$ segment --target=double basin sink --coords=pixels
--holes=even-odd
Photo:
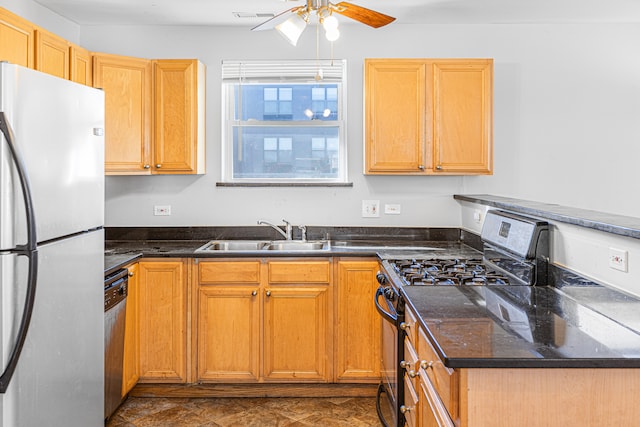
[[[215,240],[207,243],[196,250],[196,252],[227,251],[227,252],[236,251],[248,252],[265,251],[321,251],[330,249],[330,245],[328,240],[313,241],[291,240]]]

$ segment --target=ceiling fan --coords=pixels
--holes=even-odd
[[[307,0],[306,5],[292,8],[281,13],[253,28],[252,31],[257,31],[275,29],[295,46],[300,36],[308,24],[313,13],[317,15],[318,23],[323,25],[328,40],[333,41],[339,37],[338,22],[333,13],[342,15],[375,28],[381,27],[393,22],[396,18],[347,2],[332,3],[327,0]]]

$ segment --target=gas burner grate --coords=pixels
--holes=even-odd
[[[505,276],[487,268],[481,259],[437,259],[417,260],[389,260],[389,262],[405,284],[412,286],[462,286],[485,285],[509,285],[509,279]]]

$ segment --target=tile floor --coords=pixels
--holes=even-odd
[[[330,398],[157,398],[129,397],[105,424],[105,427],[261,427],[273,426],[292,427],[351,427],[382,426],[378,420],[375,405],[375,398],[344,398],[340,397]]]

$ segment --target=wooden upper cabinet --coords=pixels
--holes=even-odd
[[[493,118],[493,59],[366,59],[365,64],[365,174],[395,174],[418,175],[447,174],[492,174]]]
[[[143,59],[107,54],[93,54],[93,86],[104,90],[105,94],[105,172],[112,175],[125,174],[130,175],[151,173],[151,152],[150,148],[151,134],[151,61]]]
[[[365,65],[365,85],[366,101],[365,106],[366,128],[366,148],[365,166],[368,173],[413,172],[418,173],[422,171],[427,161],[425,148],[427,105],[425,101],[426,91],[426,80],[427,65],[419,61],[407,61],[400,63],[388,61],[367,61]]]
[[[35,41],[35,28],[33,24],[6,10],[0,7],[0,60],[27,67],[33,68],[35,61],[34,51]]]
[[[205,170],[205,156],[204,152],[205,142],[204,92],[205,88],[205,66],[197,60],[153,60],[154,80],[154,96],[155,104],[154,108],[155,128],[153,154],[154,161],[152,167],[153,173],[176,174],[202,174]]]
[[[487,174],[492,171],[493,95],[492,60],[465,60],[463,61],[438,61],[433,64],[434,98],[434,154],[436,171],[453,172]]]
[[[93,81],[92,64],[92,56],[89,51],[79,46],[71,45],[70,50],[70,80],[82,84],[89,86],[92,86]]]
[[[70,44],[66,40],[44,30],[40,29],[36,29],[35,34],[36,45],[35,52],[36,57],[35,64],[35,68],[39,71],[65,79],[69,79],[70,75]]]

